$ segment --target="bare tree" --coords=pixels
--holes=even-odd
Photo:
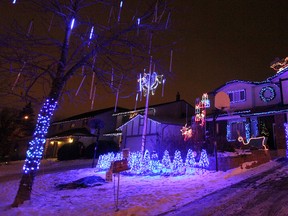
[[[59,101],[67,91],[75,96],[84,91],[93,105],[95,97],[96,85],[101,85],[111,89],[112,93],[119,94],[131,79],[135,80],[136,74],[145,67],[149,67],[149,60],[153,54],[154,65],[158,63],[155,59],[156,53],[162,44],[155,45],[159,37],[169,25],[170,15],[168,0],[137,0],[129,0],[125,1],[113,0],[23,0],[21,1],[10,1],[10,4],[15,3],[12,9],[17,16],[1,36],[0,68],[1,84],[1,94],[17,96],[27,101],[42,102],[42,107],[39,112],[36,127],[33,138],[30,142],[17,195],[12,206],[16,207],[30,198],[33,182],[42,157],[45,143],[45,137],[49,127],[51,119]],[[78,88],[69,89],[69,82],[79,82]]]
[[[20,124],[19,123],[18,118],[19,114],[19,110],[9,108],[5,108],[0,111],[0,161],[4,160],[5,162],[5,157],[9,156],[9,155],[11,151],[13,141],[15,142],[16,138],[21,137],[22,133],[21,129],[22,129]]]

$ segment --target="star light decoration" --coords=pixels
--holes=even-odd
[[[200,102],[198,103],[196,103],[195,108],[195,122],[200,122],[200,125],[203,126],[205,125],[206,109],[210,107],[210,100],[208,98],[208,94],[206,93],[205,92],[202,96],[202,98]]]
[[[184,141],[185,141],[189,140],[192,136],[192,130],[190,126],[188,126],[188,128],[186,123],[185,126],[183,126],[181,130],[180,130],[182,134],[183,137],[184,135]]]
[[[164,85],[166,80],[163,75],[159,75],[155,72],[151,73],[153,74],[145,73],[143,74],[143,78],[140,73],[140,76],[138,80],[137,80],[139,84],[139,88],[140,92],[144,91],[144,96],[146,96],[149,90],[151,91],[151,94],[154,95],[157,87],[158,87],[159,84],[163,84],[164,87]],[[150,85],[150,89],[149,88],[149,83]]]

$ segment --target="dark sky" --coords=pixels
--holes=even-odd
[[[175,5],[171,18],[172,23],[169,30],[173,31],[174,40],[176,44],[173,49],[173,76],[167,78],[164,97],[161,97],[161,87],[157,89],[156,95],[151,96],[150,104],[156,104],[173,101],[178,90],[182,98],[193,105],[196,97],[201,97],[202,93],[211,91],[231,80],[262,81],[276,73],[270,68],[270,64],[276,57],[283,58],[288,56],[288,30],[287,26],[288,22],[288,0],[282,0],[175,0],[173,4]],[[91,102],[88,100],[80,103],[70,100],[67,104],[59,109],[56,116],[66,117],[72,115],[90,111]],[[96,98],[94,109],[100,109],[114,106],[115,102],[115,95],[107,95],[99,93]],[[131,97],[132,98],[120,99],[118,105],[129,108],[134,108],[135,99]],[[163,64],[166,64],[166,69],[169,62],[163,60]],[[144,99],[138,106],[144,106]],[[171,54],[167,52],[167,57]],[[135,86],[137,86],[135,77]]]
[[[178,44],[178,52],[175,50],[175,59],[174,70],[176,77],[175,88],[179,90],[183,99],[193,103],[195,97],[199,97],[204,92],[212,90],[231,80],[240,80],[261,81],[276,73],[270,67],[270,63],[277,57],[282,58],[288,56],[288,40],[287,17],[288,1],[270,0],[199,0],[197,1],[186,1],[190,3],[176,7],[178,10],[174,17],[179,34],[183,36],[183,41]]]
[[[161,88],[151,99],[151,104],[155,104],[175,100],[175,96],[178,90],[182,98],[193,105],[196,97],[201,97],[202,93],[211,91],[231,80],[262,81],[276,73],[270,68],[270,64],[276,57],[283,58],[288,56],[288,1],[282,0],[190,0],[188,1],[175,1],[175,10],[172,17],[173,23],[172,27],[173,31],[177,31],[177,39],[173,54],[173,66],[174,78],[168,78],[165,88],[165,95],[163,99],[161,96]]]

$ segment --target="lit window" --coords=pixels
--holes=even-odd
[[[240,89],[242,90],[229,91],[228,94],[230,99],[230,103],[237,103],[246,101],[246,93],[245,89]]]
[[[233,141],[237,140],[239,135],[245,137],[246,133],[245,128],[245,121],[229,121],[227,125],[227,136],[226,134],[227,141]]]

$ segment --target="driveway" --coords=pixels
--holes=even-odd
[[[279,165],[276,169],[272,169],[255,176],[242,181],[236,184],[208,195],[190,203],[178,209],[173,210],[169,212],[161,214],[161,216],[169,216],[173,215],[182,216],[196,216],[221,216],[225,215],[242,216],[284,216],[288,215],[288,162],[286,161]]]

